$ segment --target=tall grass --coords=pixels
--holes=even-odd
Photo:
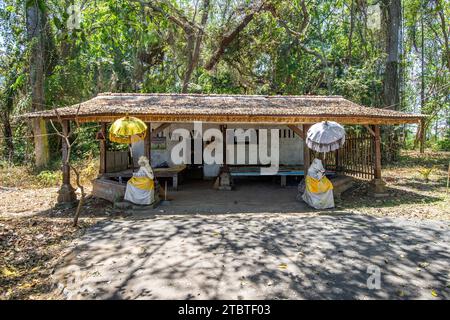
[[[54,187],[59,186],[62,182],[62,173],[60,169],[61,164],[53,164],[43,170],[38,171],[32,165],[19,165],[9,164],[5,162],[0,162],[0,186],[10,188],[23,188],[32,189],[48,187]],[[90,156],[87,159],[79,160],[74,163],[81,174],[81,183],[86,186],[89,182],[97,176],[99,163],[98,158]],[[73,186],[76,185],[73,173],[71,176]]]

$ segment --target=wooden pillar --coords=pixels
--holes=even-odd
[[[66,139],[62,139],[62,184],[58,193],[57,202],[60,204],[71,203],[76,200],[76,196],[73,188],[70,183],[70,167],[66,163],[69,155],[68,152],[68,146],[65,140]],[[68,136],[70,128],[69,120],[65,120],[61,122],[62,128],[62,133],[64,136]]]
[[[375,136],[374,135],[375,149],[375,168],[374,172],[375,176],[375,179],[381,179],[381,144],[380,127],[377,125],[374,126],[374,130]]]
[[[421,119],[419,127],[419,139],[420,153],[422,154],[424,153],[425,143],[425,119]]]
[[[223,166],[220,174],[219,175],[219,184],[218,189],[220,190],[224,190],[228,191],[233,189],[232,188],[233,183],[229,168],[227,162],[227,152],[226,147],[227,139],[226,134],[227,126],[222,124],[221,128],[223,139]]]
[[[304,140],[303,152],[304,164],[304,175],[306,176],[311,162],[310,155],[310,150],[307,145],[306,142],[306,138],[307,132],[310,126],[309,124],[303,124],[303,131],[305,139]]]
[[[144,154],[149,160],[150,165],[151,163],[151,144],[152,136],[151,123],[147,122],[149,123],[146,123],[147,127],[147,132],[144,141]]]
[[[102,175],[106,173],[106,168],[107,140],[106,142],[107,135],[106,130],[107,124],[103,122],[101,124],[101,132],[102,136],[100,140],[99,139],[100,143],[99,147],[100,151],[100,164],[99,171],[100,175]]]
[[[226,125],[222,125],[221,128],[223,140],[222,142],[223,146],[223,167],[225,172],[229,172],[229,170],[227,162],[227,138],[226,133],[227,127]]]
[[[336,173],[340,172],[340,163],[339,159],[340,155],[339,150],[338,148],[336,151],[335,149],[335,169]]]
[[[374,153],[375,157],[374,170],[374,178],[372,182],[374,186],[374,193],[377,194],[384,194],[385,192],[385,184],[383,180],[382,181],[381,164],[381,140],[380,129],[379,125],[375,125],[373,126],[374,138]]]

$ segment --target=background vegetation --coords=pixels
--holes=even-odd
[[[194,92],[211,93],[340,95],[367,106],[429,114],[423,135],[413,126],[402,126],[395,129],[384,128],[383,145],[386,162],[395,161],[400,147],[414,149],[421,137],[428,147],[438,150],[450,150],[449,80],[450,76],[449,27],[450,6],[448,0],[162,0],[149,1],[143,0],[0,0],[0,94],[1,128],[0,143],[2,164],[36,164],[38,170],[51,168],[59,158],[60,140],[50,128],[34,123],[26,123],[14,117],[26,111],[46,109],[73,104],[90,98],[101,92]],[[75,158],[95,157],[98,148],[94,138],[98,128],[93,124],[84,124],[73,150]],[[33,156],[34,144],[38,151]]]

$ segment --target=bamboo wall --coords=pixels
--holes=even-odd
[[[363,133],[355,133],[347,134],[345,143],[338,151],[318,154],[320,153],[311,150],[311,160],[315,157],[322,159],[322,161],[326,169],[344,173],[344,174],[367,180],[375,179],[375,166],[374,143],[374,138],[367,132]]]

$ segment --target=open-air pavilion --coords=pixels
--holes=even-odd
[[[100,130],[97,135],[100,151],[100,168],[99,177],[94,184],[94,195],[113,201],[125,186],[113,178],[131,176],[132,165],[126,152],[108,150],[108,124],[121,117],[128,115],[137,117],[147,123],[148,131],[146,137],[141,146],[141,154],[146,155],[155,167],[156,177],[171,178],[175,189],[178,187],[178,179],[186,167],[171,164],[168,155],[173,144],[168,138],[172,129],[184,127],[191,131],[194,122],[202,122],[205,128],[216,128],[223,131],[227,128],[280,128],[280,169],[278,173],[282,185],[286,184],[287,177],[304,175],[314,154],[304,143],[305,135],[310,125],[322,121],[335,121],[343,125],[362,125],[366,133],[355,136],[349,135],[343,148],[331,153],[327,153],[324,160],[327,169],[332,169],[336,174],[353,176],[373,181],[375,193],[383,193],[383,185],[381,169],[380,125],[420,124],[424,116],[391,110],[360,106],[340,96],[278,96],[199,94],[163,94],[103,93],[83,103],[51,110],[29,113],[24,116],[29,119],[61,120],[64,132],[68,132],[73,121],[81,123],[91,122],[100,123]],[[72,202],[75,198],[74,188],[70,185],[70,169],[63,165],[63,183],[59,192],[58,202]],[[253,176],[255,166],[232,166],[231,176]],[[217,176],[223,166],[209,168],[205,165],[203,169],[203,177],[212,178]],[[62,149],[63,160],[67,157],[67,147],[63,140]],[[159,163],[169,163],[165,168],[158,168]]]

